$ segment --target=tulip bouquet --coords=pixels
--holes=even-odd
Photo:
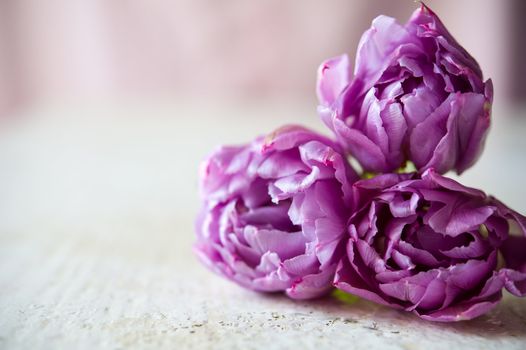
[[[201,261],[212,270],[249,289],[268,292],[282,291],[292,299],[318,298],[336,288],[374,302],[414,313],[424,319],[445,322],[471,319],[487,312],[501,300],[503,287],[516,297],[526,295],[526,218],[480,190],[470,188],[442,175],[453,169],[459,174],[474,164],[482,152],[489,127],[493,92],[491,80],[484,81],[479,65],[455,40],[433,12],[422,3],[404,27],[385,15],[377,17],[360,41],[352,74],[347,55],[323,61],[318,71],[319,116],[335,135],[333,140],[300,126],[285,126],[246,145],[220,147],[203,162],[200,170],[201,210],[197,220],[197,239],[195,249]],[[356,160],[361,169],[351,166],[350,158]]]

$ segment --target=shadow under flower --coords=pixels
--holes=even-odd
[[[462,336],[469,335],[480,338],[497,340],[504,339],[526,339],[526,301],[512,296],[505,293],[503,300],[496,308],[487,314],[472,320],[447,323],[426,321],[421,319],[414,314],[397,310],[370,302],[348,294],[337,292],[325,297],[313,300],[304,301],[292,300],[280,294],[263,294],[263,298],[273,305],[289,310],[294,309],[294,314],[323,321],[327,326],[341,323],[363,328],[378,332],[378,335],[402,335],[417,332],[421,333],[422,337],[435,335],[439,333],[443,336]]]

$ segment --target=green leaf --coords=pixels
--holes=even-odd
[[[356,296],[337,289],[333,291],[331,295],[336,299],[346,304],[351,305],[355,303],[360,299]]]

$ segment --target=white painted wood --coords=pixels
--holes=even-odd
[[[264,295],[246,291],[212,274],[199,265],[192,254],[193,220],[197,206],[196,171],[198,160],[217,143],[245,141],[288,120],[322,128],[313,112],[299,108],[223,107],[216,109],[204,106],[186,107],[154,104],[117,107],[54,109],[30,113],[24,118],[3,125],[0,140],[0,349],[252,349],[279,348],[318,349],[332,348],[365,349],[524,349],[526,344],[526,301],[507,296],[502,304],[488,315],[473,321],[453,324],[436,324],[361,300],[351,305],[330,298],[309,302],[292,301],[280,295]],[[486,154],[477,167],[466,174],[464,182],[484,187],[525,213],[523,178],[526,122],[498,121],[495,125]]]

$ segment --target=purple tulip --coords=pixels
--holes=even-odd
[[[365,32],[359,44],[354,70],[354,77],[350,76],[349,58],[345,55],[330,59],[322,63],[318,71],[317,91],[320,103],[318,110],[323,121],[335,134],[338,140],[361,164],[365,170],[380,173],[393,171],[411,160],[419,171],[432,168],[441,174],[454,169],[460,174],[475,163],[482,151],[489,126],[493,94],[491,79],[484,82],[480,66],[454,39],[436,15],[423,4],[404,27],[391,18],[381,15],[373,21],[371,29]]]
[[[352,184],[358,177],[341,154],[337,145],[325,137],[298,126],[289,126],[279,129],[265,138],[259,138],[250,144],[237,147],[221,147],[202,164],[200,187],[203,198],[203,206],[197,222],[198,239],[195,249],[202,262],[214,271],[247,288],[259,291],[284,291],[292,298],[303,299],[317,297],[331,290],[336,266],[345,250],[343,238],[345,234]]]
[[[429,169],[420,176],[416,174],[387,174],[356,182],[353,186],[353,213],[349,221],[348,230],[347,254],[339,264],[335,279],[336,287],[369,300],[415,313],[424,319],[445,322],[471,319],[488,311],[498,303],[502,296],[503,286],[514,295],[524,296],[526,292],[526,218],[511,210],[494,198],[488,197],[481,191],[466,187]]]

